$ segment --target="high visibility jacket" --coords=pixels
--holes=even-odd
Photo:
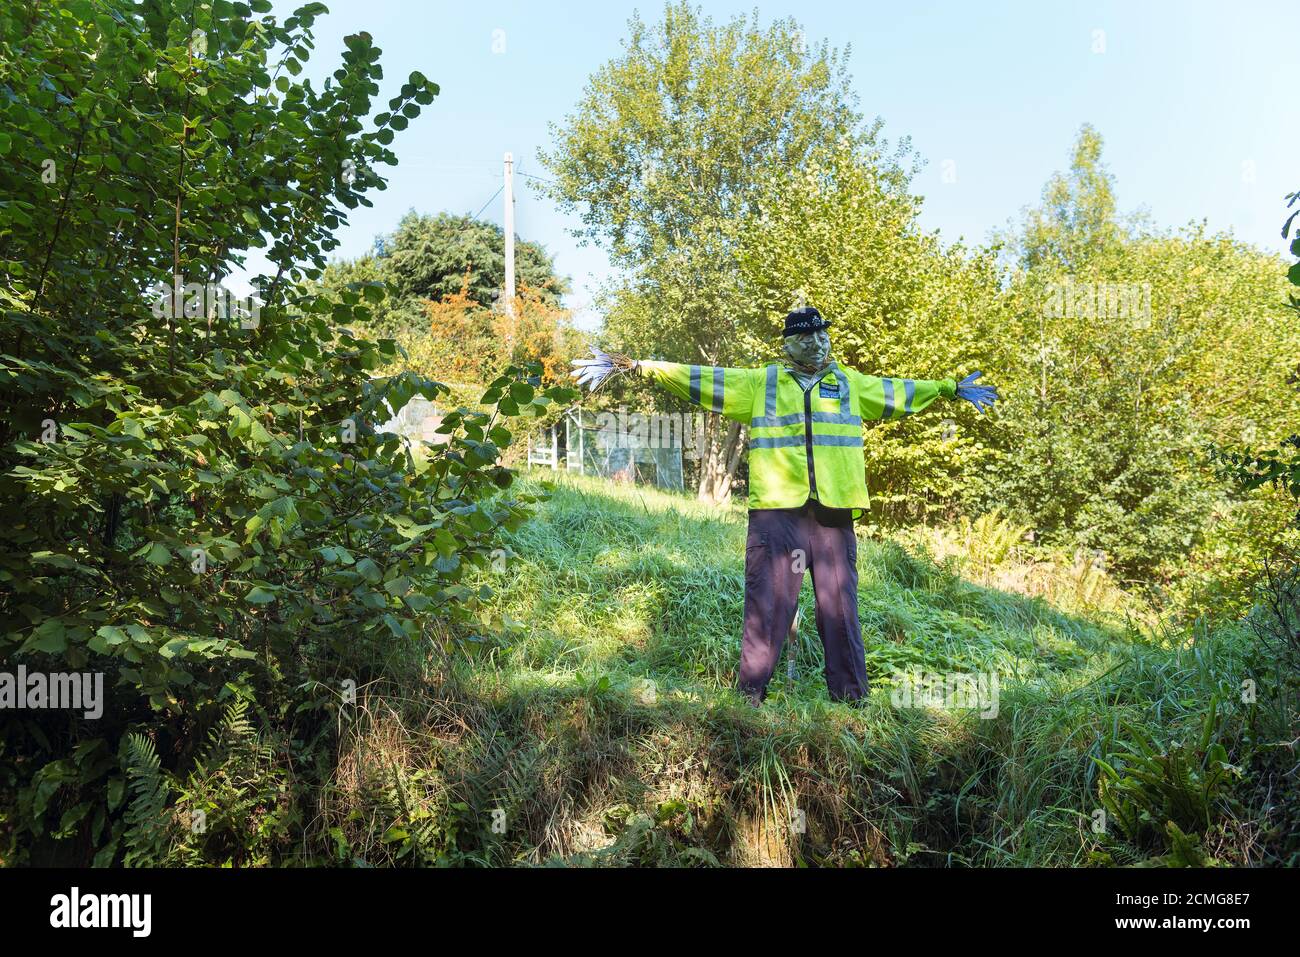
[[[646,377],[683,399],[749,426],[749,509],[799,508],[812,497],[828,507],[853,509],[855,518],[869,505],[863,451],[863,420],[893,420],[926,409],[938,396],[955,397],[956,385],[953,379],[929,380],[868,376],[831,362],[820,379],[805,390],[793,373],[776,363],[760,368],[725,368],[643,360],[639,363]]]

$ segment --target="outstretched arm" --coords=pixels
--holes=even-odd
[[[922,411],[941,396],[952,398],[956,395],[957,383],[951,379],[931,380],[869,376],[856,373],[861,379],[859,410],[860,415],[866,420],[891,420]]]
[[[650,381],[659,385],[680,398],[730,419],[748,424],[752,415],[754,380],[762,370],[681,364],[654,360],[641,360],[636,363],[636,371]]]
[[[593,392],[615,375],[630,371],[639,374],[677,396],[701,407],[747,424],[751,414],[755,376],[762,370],[680,364],[655,360],[635,360],[617,353],[607,353],[592,347],[592,358],[574,360],[573,365],[579,368],[573,373],[579,385],[587,385]]]
[[[862,382],[861,388],[860,413],[865,420],[888,420],[923,411],[941,396],[969,400],[981,413],[999,397],[993,387],[973,384],[982,373],[976,371],[959,382],[953,379],[929,380],[870,376],[858,374]]]

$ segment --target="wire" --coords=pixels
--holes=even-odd
[[[525,173],[520,170],[516,169],[514,174],[525,179],[534,180],[556,186],[555,181]],[[502,192],[504,188],[504,182],[493,195],[486,201],[473,218],[477,220],[483,212]]]
[[[478,212],[471,218],[478,219],[487,206],[495,200],[498,195],[500,195],[504,188],[504,183],[498,189],[483,205]]]

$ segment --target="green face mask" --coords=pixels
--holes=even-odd
[[[822,329],[814,332],[806,332],[789,336],[784,339],[784,351],[786,356],[795,367],[810,372],[819,371],[826,366],[830,355],[830,339],[826,330]]]

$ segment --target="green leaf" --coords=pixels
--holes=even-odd
[[[155,542],[150,545],[146,558],[148,562],[155,565],[162,566],[169,564],[173,558],[172,554],[166,547],[159,543]]]
[[[38,627],[21,647],[21,651],[40,651],[52,653],[61,653],[67,650],[68,644],[64,623],[58,619],[51,618],[46,620]]]
[[[378,584],[382,579],[382,575],[377,565],[370,558],[362,558],[355,564],[355,569],[370,585]]]
[[[127,639],[127,635],[119,628],[115,626],[106,625],[100,627],[95,633],[104,639],[106,644],[111,646],[124,643]]]
[[[274,593],[260,586],[254,586],[245,596],[245,601],[257,605],[264,605],[275,601],[277,597]]]

